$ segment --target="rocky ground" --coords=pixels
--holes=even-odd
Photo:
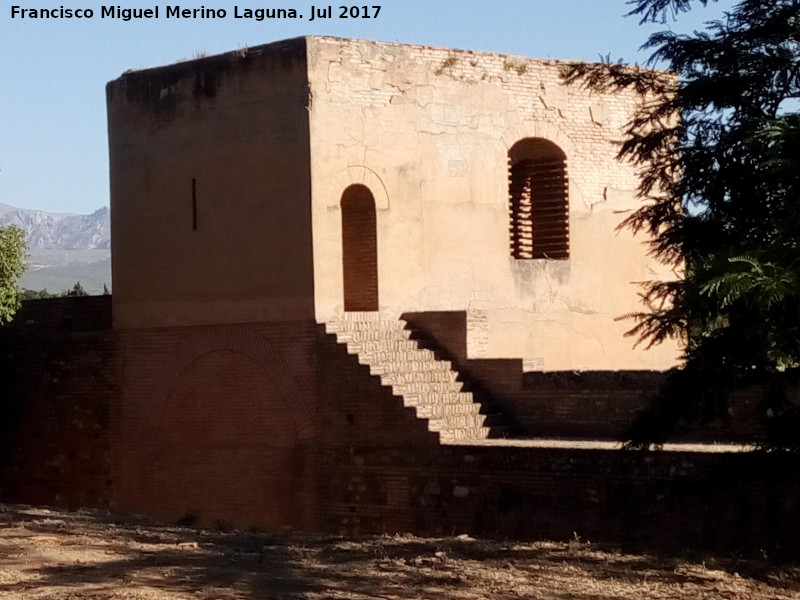
[[[29,507],[0,505],[0,598],[11,599],[249,599],[345,600],[421,598],[439,600],[506,599],[519,598],[615,600],[683,598],[718,599],[800,599],[800,566],[730,559],[695,560],[626,554],[581,541],[525,544],[477,540],[466,537],[423,539],[411,536],[369,537],[358,539],[324,536],[208,531],[154,524],[141,519],[119,519],[97,512],[69,513]]]

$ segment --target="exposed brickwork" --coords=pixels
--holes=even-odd
[[[418,339],[422,346],[434,350],[440,357],[451,361],[463,376],[468,388],[484,401],[495,401],[499,409],[512,415],[522,431],[531,436],[544,437],[603,439],[618,439],[639,412],[646,408],[656,394],[664,378],[664,373],[651,371],[559,372],[523,372],[523,362],[517,359],[473,359],[466,355],[468,314],[463,311],[434,311],[422,313],[407,313],[403,315],[412,330],[412,338]],[[677,440],[699,442],[750,442],[763,439],[766,427],[765,413],[760,410],[759,390],[749,390],[734,394],[733,408],[729,418],[689,428]]]
[[[145,512],[171,520],[189,516],[209,525],[219,522],[267,527],[298,526],[308,521],[304,494],[309,476],[302,446],[319,434],[319,406],[316,399],[313,321],[280,323],[120,331],[118,345],[125,358],[122,371],[123,393],[115,415],[118,451],[114,463],[117,502],[120,509]]]
[[[650,404],[664,379],[664,374],[657,372],[585,372],[525,373],[523,391],[504,397],[504,403],[528,428],[532,434],[544,437],[593,438],[620,439],[625,430],[637,414]],[[677,437],[675,441],[749,443],[763,439],[766,434],[766,413],[760,407],[761,390],[745,390],[732,395],[731,412],[727,418],[689,427]]]
[[[738,454],[718,455],[668,452],[653,454],[615,451],[446,446],[431,451],[414,448],[393,449],[349,446],[321,450],[321,467],[333,482],[353,482],[346,490],[329,484],[330,501],[325,519],[327,528],[344,532],[400,532],[409,530],[428,535],[449,535],[467,533],[491,537],[533,539],[570,539],[577,534],[584,540],[621,543],[625,549],[662,549],[684,551],[690,548],[749,554],[763,551],[770,556],[791,556],[800,553],[799,489],[786,474],[796,467],[790,461],[783,465],[778,457]],[[361,494],[345,493],[360,488]]]
[[[608,141],[616,141],[617,132],[630,119],[631,107],[640,101],[634,92],[626,90],[616,95],[597,95],[593,98],[588,90],[563,87],[560,69],[566,62],[424,46],[362,41],[346,44],[335,38],[313,38],[319,58],[326,65],[330,103],[345,102],[357,107],[381,108],[399,100],[395,97],[413,86],[415,95],[424,97],[427,86],[451,84],[453,90],[462,87],[498,87],[508,93],[511,104],[507,107],[519,125],[506,131],[507,148],[525,137],[542,137],[555,143],[576,161],[576,178],[592,197],[601,199],[603,192],[600,181],[621,189],[633,189],[638,184],[633,170],[602,158],[614,152]],[[460,104],[441,111],[439,127],[443,133],[469,122]],[[498,125],[498,120],[479,121],[480,130],[487,132]],[[400,65],[405,66],[405,60],[416,64],[414,73],[400,72]],[[536,135],[526,129],[525,120],[542,128]]]
[[[362,185],[352,185],[345,190],[342,200],[342,240],[344,303],[346,311],[377,311],[379,307],[379,291],[377,256],[377,238],[375,202],[370,190]]]
[[[71,506],[109,506],[118,511],[140,511],[172,521],[195,516],[200,524],[321,529],[351,533],[409,531],[435,535],[459,533],[499,537],[570,539],[574,532],[586,540],[619,542],[630,548],[704,549],[790,555],[800,553],[799,489],[789,477],[796,467],[775,456],[673,452],[646,454],[613,451],[496,446],[441,445],[422,418],[329,333],[309,321],[110,332],[107,298],[30,302],[13,325],[0,331],[0,346],[5,362],[2,399],[9,399],[0,482],[0,500]],[[538,408],[590,387],[609,403],[595,414],[610,413],[627,403],[622,392],[634,394],[656,383],[656,374],[526,374],[523,391],[553,394]],[[453,327],[448,346],[458,348],[459,314],[428,315],[429,323]],[[574,414],[551,407],[552,423],[572,419]],[[492,377],[505,380],[500,367]]]
[[[402,318],[408,322],[412,338],[417,339],[422,347],[430,348],[439,356],[451,361],[464,376],[472,389],[498,400],[508,394],[520,391],[522,384],[522,361],[518,359],[473,359],[467,352],[467,314],[463,311],[432,311],[421,313],[405,313]]]
[[[113,376],[114,352],[110,327],[111,303],[109,296],[98,296],[26,301],[13,322],[0,328],[0,495],[4,501],[20,501],[45,504],[54,503],[69,507],[108,505],[113,491],[110,475],[109,411],[115,388]]]
[[[467,356],[474,358],[488,358],[489,327],[487,311],[471,309],[467,311]]]
[[[155,69],[129,72],[108,86],[115,285],[113,332],[109,297],[31,302],[0,336],[1,408],[0,499],[72,506],[93,505],[213,526],[324,529],[348,532],[467,533],[497,537],[582,538],[656,547],[800,553],[799,496],[792,465],[775,456],[535,448],[522,442],[485,439],[495,427],[486,414],[501,408],[535,436],[614,437],[656,388],[658,376],[619,373],[523,375],[523,368],[662,368],[674,362],[675,348],[646,353],[631,350],[615,317],[639,308],[631,283],[660,273],[634,236],[614,233],[622,212],[637,207],[635,169],[615,159],[620,132],[642,99],[631,90],[611,95],[561,83],[563,62],[313,36]],[[519,255],[509,257],[509,162],[558,158],[555,174],[536,168],[523,175],[551,181],[558,259],[536,245],[536,190],[520,191]],[[322,324],[355,307],[371,311],[329,331]],[[744,440],[753,433],[727,423]]]
[[[424,420],[417,419],[414,408],[404,406],[402,399],[394,395],[391,388],[383,385],[379,376],[370,374],[370,366],[360,363],[357,355],[348,353],[347,348],[337,342],[336,334],[325,333],[325,326],[319,326],[317,342],[318,362],[318,385],[324,418],[321,434],[325,445],[332,443],[389,447],[420,446],[426,447],[433,446],[438,442],[437,434],[430,432]]]
[[[406,321],[382,318],[378,313],[347,313],[344,319],[326,323],[327,331],[336,335],[338,341],[349,353],[357,356],[360,363],[368,366],[370,374],[378,376],[383,385],[391,388],[394,394],[401,399],[404,406],[413,408],[417,417],[426,420],[429,431],[438,432],[439,442],[446,443],[475,439],[506,437],[509,432],[502,415],[488,413],[485,406],[475,400],[472,393],[466,390],[451,362],[437,359],[432,350],[421,348],[416,340],[411,339]]]
[[[642,310],[633,282],[675,275],[646,254],[645,238],[617,228],[626,213],[640,206],[635,194],[638,181],[634,166],[616,160],[619,139],[643,98],[631,90],[614,94],[562,82],[566,62],[403,44],[308,37],[309,83],[314,99],[310,115],[314,228],[316,318],[322,322],[342,316],[340,198],[349,183],[362,183],[382,199],[377,212],[381,311],[394,318],[406,311],[468,310],[471,330],[482,334],[469,339],[471,358],[521,357],[528,368],[543,370],[656,369],[672,367],[679,352],[669,343],[646,353],[634,348],[617,316]],[[515,165],[519,176],[509,186],[509,167]],[[546,190],[526,182],[546,183]]]

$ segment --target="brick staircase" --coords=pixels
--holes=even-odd
[[[357,356],[360,364],[368,365],[372,376],[379,376],[383,385],[391,388],[394,395],[401,397],[405,406],[415,408],[417,417],[428,420],[428,429],[439,434],[441,443],[462,443],[490,438],[506,437],[509,429],[502,414],[483,414],[487,408],[475,401],[471,392],[463,391],[459,375],[449,361],[437,359],[432,351],[420,348],[415,340],[410,339],[412,333],[404,320],[390,320],[376,312],[347,312],[342,319],[324,323],[327,333],[335,335],[338,343],[346,346],[348,353]]]

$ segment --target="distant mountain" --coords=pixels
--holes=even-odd
[[[20,287],[35,290],[46,289],[53,293],[71,288],[78,280],[89,293],[102,294],[104,284],[111,289],[110,248],[110,216],[108,207],[101,208],[89,215],[80,215],[65,213],[55,213],[29,209],[21,209],[0,203],[0,225],[17,225],[25,231],[29,255],[28,259],[29,267],[20,280]]]
[[[17,225],[25,231],[29,250],[39,249],[56,250],[81,250],[110,249],[110,217],[108,207],[103,207],[88,215],[79,215],[64,213],[53,213],[28,209],[22,209],[0,204],[0,225]]]

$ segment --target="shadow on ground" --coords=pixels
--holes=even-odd
[[[386,598],[400,600],[423,597],[443,600],[493,597],[502,600],[521,597],[597,599],[601,600],[690,596],[701,598],[788,598],[800,595],[800,566],[718,558],[702,561],[627,554],[581,542],[524,544],[457,538],[423,539],[409,536],[349,538],[332,536],[211,531],[155,524],[139,518],[119,518],[93,511],[71,513],[19,506],[0,506],[0,596],[12,598],[178,598],[253,599],[257,598],[324,599]]]

